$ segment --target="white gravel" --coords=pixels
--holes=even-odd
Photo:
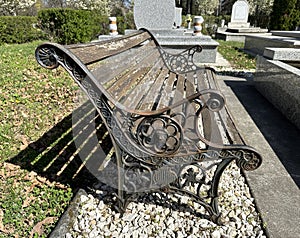
[[[111,203],[112,197],[105,186],[99,185],[95,187],[94,195],[81,195],[80,200],[78,215],[69,231],[66,235],[67,238],[80,237],[116,237],[120,238],[139,237],[157,237],[161,238],[166,237],[187,237],[191,238],[198,237],[223,238],[244,237],[251,238],[266,237],[262,228],[262,223],[258,213],[254,204],[254,200],[250,193],[249,188],[245,182],[245,179],[236,165],[233,162],[223,173],[220,185],[220,194],[219,201],[220,209],[224,221],[224,225],[219,226],[206,219],[202,219],[176,205],[178,199],[191,205],[196,209],[201,209],[198,204],[190,202],[188,198],[168,195],[168,200],[173,202],[169,203],[164,200],[159,205],[159,194],[154,194],[146,196],[138,202],[134,202],[130,203],[123,217],[118,213],[111,209]]]

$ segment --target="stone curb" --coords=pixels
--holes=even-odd
[[[76,219],[73,219],[77,217],[78,213],[79,202],[81,195],[87,195],[87,194],[83,189],[79,189],[77,193],[75,195],[73,199],[67,209],[63,214],[56,226],[49,236],[49,238],[60,238],[65,237],[66,233],[69,231]]]

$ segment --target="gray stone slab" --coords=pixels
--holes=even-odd
[[[290,48],[272,48],[266,47],[268,48],[265,48],[263,56],[269,59],[285,61],[300,61],[300,49]]]
[[[290,65],[280,61],[274,60],[268,60],[261,56],[258,56],[257,61],[257,71],[254,78],[256,87],[262,94],[265,97],[277,108],[293,123],[300,129],[300,70]]]
[[[174,26],[175,20],[175,0],[134,0],[134,21],[137,28],[138,29],[142,28],[146,28],[150,30],[153,29],[170,29]]]
[[[272,34],[270,33],[259,33],[255,32],[253,33],[249,32],[245,33],[236,33],[224,31],[219,31],[219,29],[216,33],[216,37],[217,39],[221,39],[226,41],[230,41],[245,42],[246,40],[246,36],[252,36],[250,35],[258,36],[256,35],[264,36],[268,36]]]
[[[243,27],[244,28],[227,28],[226,32],[239,33],[264,33],[268,32],[268,29],[264,29],[257,27],[251,27],[247,28]]]
[[[254,35],[247,34],[245,38],[245,43],[244,48],[245,50],[253,52],[255,54],[263,55],[264,51],[266,47],[283,48],[300,48],[300,41],[296,38],[279,36],[269,35],[252,34]]]
[[[297,149],[297,141],[299,144],[299,131],[285,120],[277,110],[271,107],[269,103],[257,92],[252,84],[243,79],[229,76],[218,76],[218,82],[225,97],[229,108],[233,116],[236,120],[236,124],[246,143],[256,148],[263,155],[263,162],[261,167],[254,171],[245,173],[249,185],[265,225],[270,238],[293,238],[298,237],[300,233],[299,219],[300,209],[300,191],[283,164],[290,163],[290,167],[294,169],[294,177],[299,179],[299,166],[300,154]],[[282,161],[289,158],[292,161]]]
[[[217,45],[220,45],[209,36],[201,35],[203,36],[195,36],[177,35],[179,36],[173,35],[166,36],[164,35],[155,35],[156,39],[158,40],[159,44],[164,45],[202,45],[206,44],[219,46]]]
[[[272,35],[277,36],[292,37],[296,38],[300,38],[300,31],[271,31]]]
[[[250,23],[243,23],[233,22],[229,22],[228,25],[228,27],[233,28],[249,28],[250,27]]]
[[[214,63],[216,62],[217,50],[219,43],[214,40],[209,36],[202,35],[200,36],[195,36],[179,35],[181,36],[171,35],[167,36],[163,35],[156,35],[156,38],[159,44],[164,48],[168,49],[168,52],[172,53],[177,54],[192,47],[196,45],[201,45],[203,48],[201,53],[196,53],[194,56],[194,62],[197,63]]]

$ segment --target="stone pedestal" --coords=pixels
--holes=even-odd
[[[175,0],[135,0],[134,13],[134,19],[137,29],[145,28],[151,32],[155,37],[160,45],[169,52],[175,54],[179,53],[196,45],[200,45],[204,48],[202,52],[194,55],[194,63],[212,63],[216,62],[216,56],[218,43],[209,36],[199,35],[194,35],[194,29],[188,29],[180,28],[181,22],[181,8],[175,8]],[[132,33],[132,30],[126,30],[124,34]]]
[[[200,45],[204,48],[201,53],[196,53],[194,56],[194,63],[198,64],[207,63],[216,63],[217,49],[219,43],[212,39],[210,36],[204,35],[197,36],[193,35],[193,30],[189,30],[182,28],[177,29],[169,30],[167,29],[151,30],[152,34],[154,35],[158,42],[164,49],[170,53],[178,54],[179,53],[196,45]],[[129,34],[134,32],[134,30],[125,30],[125,34]]]

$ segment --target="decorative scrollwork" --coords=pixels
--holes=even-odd
[[[157,117],[148,117],[143,119],[140,123],[137,128],[137,137],[140,144],[149,151],[156,154],[172,154],[176,152],[179,148],[182,143],[182,139],[183,135],[182,129],[175,120],[169,117],[161,115]]]
[[[257,152],[248,150],[240,150],[242,151],[237,151],[236,154],[237,155],[239,156],[239,159],[237,159],[237,165],[241,168],[247,171],[252,171],[256,169],[260,166],[262,162],[262,158],[261,157]]]
[[[225,148],[219,151],[212,150],[202,154],[203,157],[210,158],[212,157],[208,154],[214,154],[213,158],[216,159],[223,159],[221,160],[228,159],[235,159],[238,166],[238,167],[247,171],[251,171],[257,169],[262,163],[262,158],[259,153],[256,152],[253,148],[246,146],[239,146],[242,148],[238,149],[239,145],[237,145],[232,148],[225,149]]]
[[[200,53],[202,51],[202,47],[199,45],[191,48],[179,54],[171,54],[165,51],[161,48],[159,48],[161,55],[164,60],[165,63],[170,70],[176,73],[182,74],[183,73],[191,72],[197,70],[198,67],[194,64],[193,59],[193,57],[196,52]]]
[[[58,67],[59,66],[58,57],[56,52],[53,48],[49,47],[38,47],[35,52],[36,58],[39,64],[45,68],[50,69],[54,69]]]
[[[206,107],[210,110],[215,112],[219,111],[223,108],[225,104],[225,100],[223,96],[219,93],[218,93],[212,92],[214,93],[210,93],[210,96],[206,102]]]

